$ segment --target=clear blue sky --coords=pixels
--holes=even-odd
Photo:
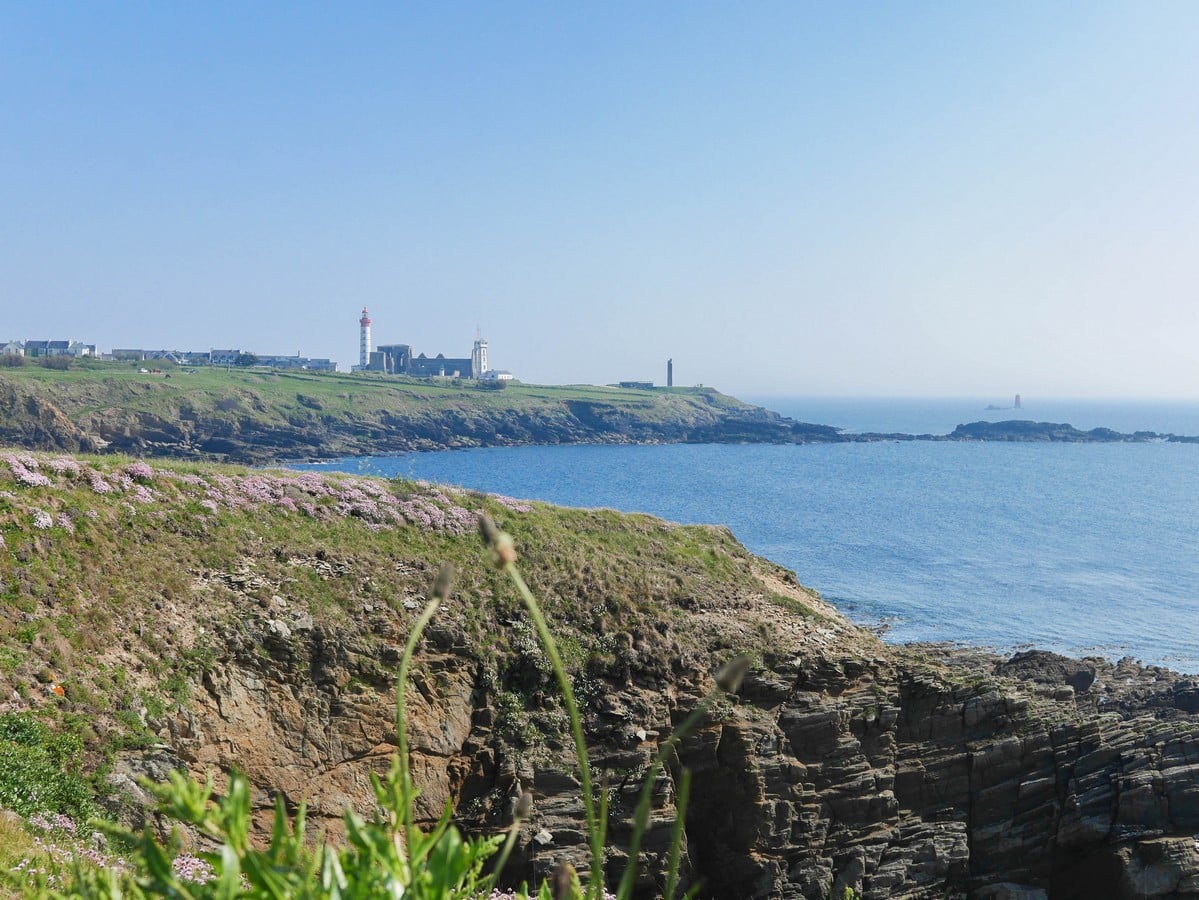
[[[1197,2],[1039,2],[306,4],[0,3],[0,338],[76,338],[111,346],[231,347],[357,361],[359,308],[371,307],[376,342],[410,342],[419,352],[467,355],[477,324],[490,341],[492,363],[533,382],[604,382],[628,378],[664,380],[666,357],[674,357],[677,383],[708,383],[738,393],[1199,397],[1199,6]]]

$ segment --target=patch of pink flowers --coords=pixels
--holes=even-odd
[[[77,824],[67,816],[60,814],[49,815],[35,814],[29,818],[29,824],[47,833],[70,842],[66,847],[42,835],[34,836],[34,844],[39,853],[49,858],[53,867],[39,866],[36,858],[25,858],[12,868],[11,873],[28,875],[39,874],[45,876],[49,885],[53,886],[62,883],[56,872],[68,871],[79,860],[85,860],[95,866],[124,872],[130,870],[124,858],[113,858],[83,843],[80,839]]]
[[[146,462],[138,460],[127,466],[125,472],[127,475],[137,481],[147,482],[152,480],[154,476],[154,471]]]
[[[40,461],[28,455],[10,453],[0,456],[19,485],[71,489],[77,485],[86,486],[97,496],[120,496],[122,509],[131,514],[147,505],[174,498],[198,501],[201,507],[214,514],[224,509],[252,512],[268,510],[290,515],[303,515],[319,520],[356,519],[375,531],[407,526],[450,534],[465,534],[477,527],[479,512],[462,505],[478,495],[458,489],[423,483],[397,488],[376,479],[311,472],[252,471],[245,474],[216,473],[205,475],[158,470],[141,460],[106,471],[64,455]],[[25,507],[36,530],[52,528],[56,521],[52,513]],[[80,517],[59,515],[56,524],[72,534]],[[529,505],[508,497],[496,500],[512,511],[528,511]],[[49,471],[71,479],[57,486],[44,472]],[[97,519],[96,510],[88,509],[87,518]]]
[[[88,474],[89,481],[91,488],[96,494],[103,495],[112,493],[114,489],[103,477],[100,473],[89,469]]]
[[[497,494],[487,494],[488,498],[494,501],[508,510],[519,513],[524,513],[531,512],[533,508],[530,503],[506,496]]]
[[[30,456],[9,454],[2,458],[7,465],[17,483],[29,487],[48,487],[53,486],[52,479],[38,471],[39,466],[37,461]]]
[[[178,877],[186,881],[198,884],[203,884],[213,880],[216,876],[215,870],[211,864],[204,860],[187,853],[181,853],[172,860],[173,870]]]
[[[150,488],[143,484],[138,484],[134,489],[132,496],[135,501],[144,504],[149,504],[155,502],[155,494]]]
[[[50,816],[43,814],[34,814],[28,818],[29,824],[46,831],[60,831],[73,836],[77,834],[78,826],[71,818],[63,814],[59,813]]]
[[[80,467],[77,461],[70,457],[53,457],[47,461],[47,467],[59,475],[65,475],[73,477],[78,476],[80,472]]]
[[[378,481],[351,477],[335,479],[308,472],[292,474],[259,472],[241,476],[215,475],[207,488],[208,502],[228,508],[246,510],[270,507],[292,513],[299,512],[317,519],[342,518],[361,519],[375,530],[404,524],[456,534],[466,533],[477,526],[478,513],[461,507],[434,485],[421,485],[422,492],[399,498]]]

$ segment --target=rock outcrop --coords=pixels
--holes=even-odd
[[[1002,660],[977,651],[884,647],[838,619],[789,621],[759,604],[707,609],[698,603],[716,633],[761,616],[775,635],[769,655],[684,743],[654,790],[654,811],[640,890],[651,897],[664,867],[681,766],[695,773],[685,836],[687,877],[703,885],[701,896],[822,898],[850,888],[867,897],[1179,897],[1199,895],[1199,725],[1193,717],[1195,685],[1163,670],[1051,657]],[[263,815],[278,790],[290,801],[309,798],[311,813],[335,828],[341,810],[368,802],[368,771],[385,766],[396,746],[387,670],[403,634],[403,623],[377,609],[340,633],[312,627],[303,616],[257,619],[224,640],[229,653],[207,674],[188,711],[170,730],[177,753],[197,772],[240,767],[260,786]],[[512,796],[531,788],[537,810],[522,836],[521,877],[542,877],[561,858],[585,869],[587,857],[580,790],[561,714],[550,697],[542,697],[550,725],[531,738],[516,731],[510,701],[452,625],[434,634],[418,661],[419,675],[410,694],[413,772],[422,791],[420,811],[431,820],[449,802],[465,827],[486,831],[507,824]],[[646,633],[585,690],[594,768],[605,777],[613,811],[611,878],[625,865],[619,849],[645,768],[672,727],[711,687],[705,653],[684,654],[661,634]]]

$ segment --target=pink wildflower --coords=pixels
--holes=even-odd
[[[180,877],[182,880],[198,884],[203,884],[215,879],[215,869],[208,862],[186,853],[180,853],[172,862],[172,866],[176,875]]]
[[[533,507],[530,503],[524,502],[507,496],[496,494],[489,494],[488,497],[500,505],[513,512],[524,513],[532,511]]]
[[[143,461],[139,460],[129,465],[125,468],[125,473],[135,480],[145,482],[151,481],[154,476],[154,470],[147,464]]]
[[[27,456],[10,455],[3,457],[18,484],[30,487],[44,487],[53,486],[50,478],[37,471],[38,465],[36,460]]]
[[[71,457],[54,457],[47,461],[47,467],[56,473],[62,475],[77,476],[80,471],[79,463]]]

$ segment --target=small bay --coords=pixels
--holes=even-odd
[[[785,565],[858,622],[885,626],[888,640],[953,641],[1010,651],[1034,646],[1074,655],[1132,656],[1144,662],[1199,674],[1199,446],[1160,443],[1094,444],[878,442],[865,444],[585,446],[494,448],[339,460],[311,467],[419,479],[562,504],[646,512],[677,522],[726,524],[751,550]],[[913,400],[907,416],[859,401],[817,408],[824,421],[860,430],[933,430],[911,426],[953,417],[952,410]],[[1151,408],[1129,404],[1106,421],[1082,419],[1071,425],[1182,432],[1199,419],[1194,403]],[[779,401],[768,405],[809,422],[802,400]],[[1042,419],[1027,412],[1001,417]]]

